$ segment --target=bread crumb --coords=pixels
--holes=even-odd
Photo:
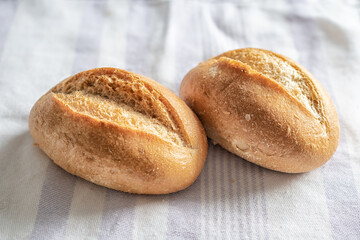
[[[39,144],[35,142],[34,144],[33,142],[33,146],[39,146]]]
[[[233,179],[231,179],[231,183],[234,183],[236,181]]]

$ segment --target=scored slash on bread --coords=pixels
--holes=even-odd
[[[155,81],[140,75],[123,70],[112,68],[98,68],[79,73],[64,80],[39,99],[31,111],[29,119],[29,125],[31,133],[41,149],[58,165],[73,174],[100,185],[127,192],[143,194],[162,194],[174,192],[184,189],[193,183],[199,174],[205,161],[207,150],[207,141],[204,129],[194,113],[173,93]]]
[[[308,71],[292,60],[284,56],[266,50],[250,48],[246,48],[227,52],[201,63],[186,75],[180,87],[180,97],[195,111],[202,122],[209,137],[231,152],[251,162],[267,168],[279,171],[293,173],[309,171],[320,166],[330,159],[337,147],[339,138],[339,123],[335,108],[331,100],[321,85]]]

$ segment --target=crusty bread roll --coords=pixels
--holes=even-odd
[[[79,73],[64,80],[39,99],[32,109],[29,118],[29,127],[33,137],[43,151],[58,165],[67,171],[102,186],[131,193],[146,194],[163,194],[175,192],[184,189],[193,183],[201,171],[205,161],[207,152],[207,140],[205,132],[198,118],[184,102],[170,91],[158,83],[146,77],[123,70],[112,68],[98,68]]]
[[[271,169],[283,172],[296,173],[309,171],[320,166],[330,159],[337,147],[339,138],[339,124],[336,111],[331,100],[321,85],[308,71],[292,60],[279,54],[266,50],[247,48],[227,52],[201,63],[186,75],[180,87],[180,97],[195,111],[202,122],[209,137],[231,152],[255,164]]]

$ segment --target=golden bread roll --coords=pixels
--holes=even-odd
[[[153,80],[137,74],[114,68],[98,68],[79,73],[64,80],[39,99],[32,109],[29,118],[29,126],[31,134],[42,150],[58,165],[70,173],[102,186],[126,192],[142,194],[163,194],[175,192],[184,189],[193,183],[203,168],[207,152],[207,140],[204,129],[196,116],[186,104],[172,92]]]
[[[180,97],[195,111],[205,127],[208,137],[229,151],[255,164],[271,169],[283,172],[296,173],[309,171],[322,165],[331,158],[337,147],[339,139],[339,122],[335,108],[331,100],[321,85],[310,73],[297,63],[287,57],[266,50],[250,48],[246,48],[227,52],[201,63],[186,75],[180,87]]]

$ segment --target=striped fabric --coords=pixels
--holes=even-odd
[[[0,239],[360,239],[360,80],[360,2],[356,0],[333,1],[299,0],[263,1],[147,0],[94,1],[74,0],[49,1],[45,0],[0,0],[0,235]],[[27,126],[28,113],[35,101],[51,87],[68,76],[83,70],[101,66],[112,66],[125,69],[151,77],[164,85],[177,94],[183,76],[201,61],[228,50],[250,46],[273,50],[297,60],[314,74],[330,94],[337,108],[341,125],[341,138],[337,152],[325,166],[306,174],[284,174],[264,169],[247,162],[221,148],[210,143],[207,161],[201,175],[191,187],[178,193],[162,196],[142,196],[123,193],[97,186],[67,173],[55,165],[34,145]]]

